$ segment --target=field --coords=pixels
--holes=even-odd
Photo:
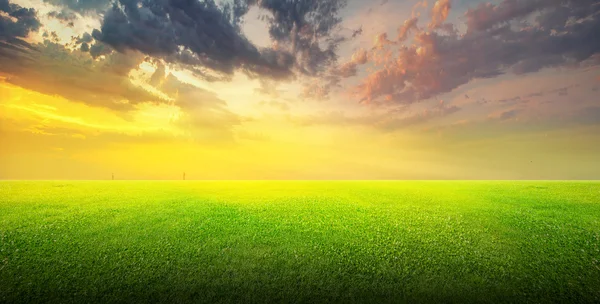
[[[134,303],[138,302],[175,303],[199,302],[240,303],[266,302],[305,303],[343,302],[402,303],[444,302],[449,303],[547,302],[600,303],[600,182],[388,181],[85,181],[77,182],[55,181],[0,181],[0,302],[5,303]]]

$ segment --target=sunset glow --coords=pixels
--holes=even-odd
[[[289,1],[158,1],[151,7],[147,1],[71,0],[0,0],[0,179],[110,179],[113,172],[118,179],[181,179],[184,171],[189,179],[599,179],[600,171],[600,1],[485,1],[473,0],[403,1],[306,1],[306,7],[288,5]]]

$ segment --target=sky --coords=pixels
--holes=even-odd
[[[441,0],[435,1],[385,0],[0,0],[0,179],[72,179],[91,180],[116,179],[183,179],[226,179],[360,179],[600,179],[600,0]]]

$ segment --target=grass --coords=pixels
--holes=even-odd
[[[0,181],[0,302],[11,303],[119,303],[256,302],[317,303],[330,302],[485,303],[489,302],[584,303],[600,302],[600,182],[499,182],[483,181],[413,182],[361,181],[351,182],[317,181],[161,182],[153,181],[37,182]]]

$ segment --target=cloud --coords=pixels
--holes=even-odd
[[[159,60],[155,60],[154,62],[157,66],[156,70],[154,72],[151,77],[149,81],[149,84],[155,87],[157,87],[163,82],[166,77],[166,68],[164,64],[160,61]]]
[[[432,17],[429,26],[432,30],[433,29],[441,27],[446,20],[450,11],[451,7],[450,0],[439,0],[435,2],[435,3],[431,11],[431,15]]]
[[[242,118],[227,109],[227,104],[213,93],[182,82],[173,75],[166,75],[162,61],[150,58],[139,51],[126,49],[121,52],[114,52],[102,42],[97,41],[88,33],[72,39],[75,45],[81,44],[79,49],[72,50],[63,45],[47,40],[41,43],[30,44],[20,39],[26,37],[30,31],[37,30],[40,26],[34,10],[28,9],[0,0],[0,8],[5,14],[0,15],[2,23],[0,41],[0,74],[2,81],[47,95],[61,96],[68,100],[83,103],[90,106],[109,109],[122,116],[129,117],[143,104],[171,104],[181,109],[181,116],[172,122],[198,141],[225,141],[233,139],[232,126],[240,123]],[[142,85],[130,79],[131,72],[137,70],[144,61],[153,62],[157,68],[146,84]]]
[[[183,82],[170,74],[158,80],[155,87],[169,99],[160,99],[153,95],[149,97],[152,102],[179,108],[166,127],[171,131],[160,131],[169,134],[173,137],[187,139],[192,139],[197,142],[208,143],[230,143],[234,141],[233,126],[238,125],[242,122],[243,118],[227,109],[227,103],[221,99],[214,93]],[[63,72],[70,75],[75,70],[72,81],[76,85],[75,89],[59,85],[63,82],[51,83],[49,77],[60,78],[65,76],[56,73],[48,75],[43,81],[35,79],[31,82],[14,81],[14,77],[6,79],[11,83],[46,94],[57,95],[73,98],[78,94],[82,94],[86,91],[80,91],[80,83],[75,82],[78,76],[92,83],[83,83],[88,91],[93,82],[97,86],[96,90],[87,93],[95,97],[90,100],[86,95],[82,95],[80,100],[84,100],[88,105],[109,108],[119,112],[135,110],[138,103],[130,100],[121,100],[117,98],[121,90],[129,88],[124,84],[115,81],[127,79],[117,76],[125,74],[126,69],[121,70],[118,66],[125,66],[137,62],[136,56],[129,56],[133,58],[117,58],[106,60],[99,66],[90,67],[92,73],[97,74],[97,78],[90,79],[90,75],[83,76],[76,70],[69,68]],[[53,108],[37,104],[29,105],[9,104],[8,107],[33,114],[41,122],[27,129],[38,134],[69,136],[81,134],[87,137],[97,136],[96,132],[111,134],[125,130],[123,126],[105,125],[94,123],[89,123],[77,117],[64,116]],[[127,134],[140,131],[136,122],[130,120],[126,125],[131,128]],[[72,130],[56,129],[56,122]],[[45,125],[45,121],[52,121],[52,129]],[[110,102],[117,100],[124,102],[117,105]],[[116,53],[111,56],[120,57],[125,55]],[[159,126],[151,129],[157,131]],[[42,83],[48,87],[41,87]],[[109,72],[112,76],[105,75]],[[142,90],[137,93],[141,95]]]
[[[305,117],[297,119],[296,123],[303,126],[320,125],[349,126],[349,125],[373,127],[382,131],[389,132],[395,131],[401,129],[423,124],[437,118],[441,118],[460,111],[460,107],[445,105],[442,101],[440,103],[425,110],[411,113],[407,112],[405,108],[394,109],[381,113],[375,113],[367,115],[353,116],[347,116],[341,112],[329,112]]]
[[[277,82],[266,79],[259,79],[259,81],[260,87],[254,90],[258,93],[275,98],[281,97],[281,93],[285,91],[277,89]]]
[[[82,36],[77,38],[76,41],[76,43],[89,43],[93,42],[93,38],[90,33],[85,32]]]
[[[90,52],[90,45],[93,41],[93,38],[89,33],[85,32],[81,37],[77,37],[73,39],[75,44],[79,44],[79,50],[86,53]],[[99,57],[97,56],[93,56],[93,58]]]
[[[366,64],[368,60],[368,55],[367,51],[361,48],[352,55],[351,60],[337,67],[334,73],[338,75],[343,78],[351,77],[356,75],[358,66]]]
[[[136,50],[148,55],[165,60],[170,63],[183,65],[195,72],[197,76],[210,80],[228,80],[237,69],[255,77],[259,76],[280,79],[292,77],[294,70],[305,75],[315,76],[337,60],[337,46],[347,38],[333,35],[340,21],[336,14],[346,3],[342,0],[306,0],[294,2],[280,1],[258,1],[254,0],[236,1],[231,4],[217,5],[213,0],[199,1],[169,1],[153,2],[134,0],[121,0],[104,14],[101,28],[92,33],[95,39],[108,45],[120,52],[127,50]],[[267,19],[269,34],[275,46],[270,48],[259,48],[254,45],[241,33],[240,20],[248,11],[251,6],[257,6],[271,14]]]
[[[73,12],[65,9],[58,11],[53,11],[49,13],[48,14],[49,17],[54,18],[63,22],[73,22],[77,19],[77,15]]]
[[[490,29],[495,26],[505,24],[513,20],[523,18],[535,12],[548,8],[552,8],[552,13],[559,10],[567,9],[565,16],[567,17],[570,13],[567,8],[560,5],[565,1],[559,0],[502,0],[499,4],[485,3],[480,3],[476,8],[468,10],[465,14],[467,26],[470,31],[484,31]],[[596,0],[577,0],[575,1],[566,1],[569,5],[575,5],[579,8],[586,6],[589,8]],[[552,14],[544,13],[538,20],[543,20]],[[557,23],[555,19],[553,24]]]
[[[71,10],[85,15],[101,13],[110,7],[111,0],[44,0],[44,2]]]
[[[579,84],[573,84],[571,85],[570,85],[553,89],[548,89],[535,92],[522,96],[517,96],[513,98],[509,99],[510,100],[526,100],[532,97],[540,97],[548,95],[557,94],[560,96],[565,96],[569,94],[569,90],[580,86]],[[498,100],[501,101],[503,100]]]
[[[300,95],[300,98],[316,100],[325,100],[329,98],[332,91],[341,87],[340,83],[343,79],[352,77],[357,75],[358,67],[367,63],[369,55],[367,51],[361,48],[360,47],[352,56],[350,60],[340,65],[331,66],[326,72],[316,79],[311,79],[303,84],[303,90]]]
[[[8,76],[6,82],[28,89],[49,95],[58,95],[72,101],[81,102],[92,106],[108,108],[120,112],[133,110],[138,103],[151,102],[160,102],[159,98],[145,90],[133,85],[128,77],[128,72],[143,61],[143,56],[134,53],[122,54],[115,53],[104,60],[96,62],[88,55],[79,51],[71,51],[62,45],[48,41],[43,43],[31,45],[32,50],[11,51],[7,57],[0,53],[0,71]]]
[[[8,2],[8,0],[0,0],[0,42],[17,43],[21,43],[14,40],[17,39],[26,38],[30,32],[35,32],[42,26],[37,16],[37,12],[31,8],[24,8],[19,5]]]
[[[375,44],[375,48],[383,48],[387,55],[371,61],[377,66],[359,85],[351,90],[361,102],[374,103],[385,100],[408,104],[428,99],[453,90],[475,79],[493,78],[508,73],[519,75],[538,71],[543,68],[562,67],[576,67],[580,65],[596,65],[600,62],[592,60],[600,51],[600,1],[584,0],[556,1],[552,0],[532,1],[506,0],[497,5],[486,4],[467,11],[467,32],[462,34],[442,28],[435,29],[430,31],[416,30],[411,44],[400,44],[396,41]],[[447,17],[445,1],[439,1],[439,15],[432,20],[433,24],[438,24]],[[527,16],[536,11],[537,21],[532,24],[521,23],[519,18]],[[555,16],[559,10],[563,17],[559,18]],[[416,29],[416,25],[409,28]]]
[[[95,39],[113,47],[116,51],[136,50],[148,55],[159,58],[163,58],[171,62],[189,65],[198,65],[215,71],[222,76],[231,75],[237,66],[251,71],[268,70],[274,73],[285,73],[290,60],[284,58],[270,57],[274,62],[269,62],[249,41],[238,32],[237,25],[231,21],[229,16],[219,9],[213,1],[201,2],[191,1],[157,2],[119,1],[120,5],[115,4],[105,15],[100,30],[94,30],[92,34]],[[194,70],[201,75],[206,73],[201,70]],[[282,63],[282,68],[276,65]]]
[[[542,81],[529,80],[528,83],[523,83],[520,89],[514,87],[515,82],[522,83],[517,79],[510,84],[506,83],[503,85],[496,85],[494,91],[485,93],[481,92],[471,92],[463,99],[457,96],[460,100],[456,100],[456,104],[461,106],[476,105],[486,105],[486,108],[503,107],[511,106],[524,108],[531,107],[535,107],[541,104],[553,102],[559,100],[568,100],[572,107],[576,105],[568,99],[560,98],[552,98],[558,96],[568,96],[573,88],[583,87],[580,83],[576,83],[558,87],[556,82],[553,87],[550,83]],[[532,83],[545,83],[545,89],[537,90],[532,90],[528,89]],[[516,93],[513,95],[509,95],[510,92]],[[552,107],[544,110],[552,110]],[[512,87],[512,90],[505,90]],[[541,114],[539,111],[537,114]]]
[[[97,40],[94,44],[90,44],[89,48],[89,52],[93,59],[95,59],[101,56],[108,55],[112,53],[113,51],[112,49],[103,43],[98,41]],[[83,45],[82,43],[82,47],[83,49]]]
[[[375,40],[373,49],[375,49],[380,50],[385,48],[386,46],[394,44],[394,42],[389,39],[387,33],[381,33],[377,35],[374,40]]]
[[[408,35],[409,34],[413,31],[418,30],[418,19],[417,17],[413,17],[403,22],[405,23],[398,29],[398,41],[402,42],[406,40]]]
[[[515,118],[522,110],[518,109],[509,109],[511,110],[506,110],[498,112],[493,113],[488,116],[488,118],[492,119],[496,119],[502,121],[503,121]]]
[[[300,97],[306,99],[319,100],[323,100],[328,99],[333,86],[331,82],[327,83],[324,83],[320,81],[316,80],[311,82],[304,84]]]
[[[298,58],[296,66],[302,74],[315,75],[323,71],[337,60],[337,49],[339,44],[343,42],[348,38],[335,34],[342,20],[338,15],[339,11],[346,6],[348,0],[301,0],[292,2],[288,1],[267,1],[247,0],[250,5],[254,4],[271,13],[272,17],[268,18],[269,32],[271,39],[281,46],[287,46],[290,52]]]
[[[362,26],[356,30],[353,30],[351,37],[351,38],[355,38],[361,35],[362,35],[363,31]]]

